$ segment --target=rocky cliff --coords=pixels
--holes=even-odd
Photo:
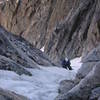
[[[29,100],[29,99],[23,96],[19,95],[16,94],[16,93],[8,91],[9,90],[5,90],[0,88],[0,99],[3,100]]]
[[[34,45],[39,48],[42,48],[40,47],[44,46],[45,42],[49,37],[48,33],[49,34],[54,27],[59,21],[59,20],[63,20],[67,15],[69,11],[72,7],[72,4],[73,6],[75,0],[42,0],[19,0],[16,2],[17,0],[8,0],[10,1],[6,2],[2,5],[1,6],[1,23],[7,30],[16,34],[21,35],[26,39],[29,41]]]
[[[99,24],[100,16],[99,18],[100,10],[100,2],[97,0],[83,0],[85,1],[80,1],[80,2],[77,7],[75,6],[70,12],[66,18],[67,19],[63,22],[57,25],[51,35],[46,46],[46,52],[51,58],[56,60],[60,58],[59,57],[65,56],[65,55],[69,58],[73,58],[77,56],[84,56],[95,47],[98,46],[100,39],[99,28]]]
[[[0,27],[0,69],[9,70],[15,71],[16,73],[20,75],[23,74],[31,75],[31,73],[30,73],[24,69],[27,68],[39,68],[38,65],[48,66],[52,65],[51,61],[50,60],[43,52],[38,49],[37,49],[31,45],[31,44],[21,37],[14,35],[11,34],[13,33],[8,32],[2,27]]]
[[[82,62],[83,62],[82,68],[81,68],[77,74],[76,79],[73,81],[66,81],[62,82],[62,87],[65,87],[65,91],[61,87],[60,90],[60,95],[55,99],[58,100],[99,100],[100,98],[100,94],[99,95],[100,90],[100,74],[99,76],[100,70],[100,45],[99,47],[100,39],[100,0],[17,0],[19,1],[14,0],[10,0],[7,2],[3,3],[0,7],[0,24],[6,28],[7,30],[12,32],[20,36],[10,35],[2,28],[0,28],[1,29],[0,36],[0,46],[1,44],[0,53],[0,61],[2,66],[4,66],[5,62],[7,62],[7,68],[14,71],[17,65],[21,68],[21,72],[25,74],[32,75],[23,68],[26,67],[35,67],[39,65],[52,65],[51,61],[48,58],[45,54],[38,50],[42,47],[44,46],[45,50],[45,53],[51,58],[53,62],[59,63],[60,59],[66,56],[70,59],[71,59],[78,56],[83,56]],[[33,44],[34,45],[31,45],[22,38],[23,37],[27,40]],[[23,74],[18,70],[17,73],[19,74]],[[10,66],[15,65],[15,68]],[[95,91],[98,95],[95,95]],[[35,47],[40,48],[38,49],[35,48]],[[11,51],[13,50],[14,52]]]
[[[99,43],[100,36],[98,32],[99,32],[99,1],[97,0],[83,0],[85,1],[79,0],[17,0],[19,1],[14,0],[10,0],[7,2],[3,3],[0,7],[1,12],[0,15],[1,18],[0,22],[7,30],[12,32],[23,37],[33,44],[36,47],[40,49],[44,46],[45,47],[45,51],[54,62],[59,62],[60,58],[67,56],[71,59],[77,56],[85,55],[92,49],[98,45]]]
[[[0,16],[1,18],[0,22],[2,26],[3,26],[9,31],[18,35],[20,35],[22,36],[30,42],[36,47],[40,49],[41,47],[46,46],[46,50],[45,50],[48,55],[52,56],[51,53],[47,53],[49,52],[49,45],[53,45],[52,44],[50,41],[48,45],[48,41],[51,35],[53,36],[52,32],[55,26],[58,25],[59,22],[64,20],[73,6],[75,5],[75,0],[18,0],[18,2],[15,1],[17,0],[9,0],[9,1],[2,4],[0,8],[1,11]],[[55,39],[52,38],[53,41],[55,41]],[[52,53],[52,48],[51,51]],[[56,52],[55,49],[54,51]]]

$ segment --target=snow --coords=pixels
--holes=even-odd
[[[73,59],[71,61],[71,66],[72,66],[74,70],[78,71],[78,70],[81,66],[82,65],[81,58],[81,57]]]
[[[63,68],[53,67],[46,67],[40,66],[40,69],[26,69],[32,73],[32,76],[20,75],[22,76],[20,76],[15,73],[11,71],[8,71],[0,70],[0,86],[1,88],[16,92],[17,93],[23,95],[27,97],[31,100],[54,100],[54,99],[58,94],[58,90],[59,84],[62,80],[69,79],[67,80],[72,80],[74,79],[77,72],[77,71],[81,65],[81,58],[77,58],[71,61],[71,62],[74,70],[70,71]]]
[[[40,50],[43,52],[44,52],[44,45]]]

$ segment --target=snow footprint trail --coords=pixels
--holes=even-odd
[[[2,87],[2,88],[10,90],[22,95],[26,96],[32,100],[54,100],[54,99],[58,94],[58,90],[59,84],[62,80],[67,79],[71,80],[74,79],[77,71],[76,71],[77,69],[70,71],[67,70],[62,68],[52,67],[41,67],[43,66],[39,67],[42,69],[38,70],[40,69],[28,69],[32,74],[33,76],[32,77],[24,75],[22,75],[20,76],[13,72],[0,70],[0,87]]]

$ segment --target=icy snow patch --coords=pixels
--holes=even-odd
[[[40,50],[43,52],[44,52],[44,45]]]
[[[61,68],[55,67],[44,67],[40,66],[40,69],[26,69],[29,70],[32,74],[31,78],[30,76],[22,75],[20,76],[13,72],[9,71],[0,70],[0,87],[6,89],[10,90],[22,95],[26,96],[31,100],[54,100],[54,98],[58,95],[58,91],[59,83],[63,80],[65,79],[72,80],[74,79],[76,74],[77,70],[79,67],[80,63],[81,62],[76,60],[81,60],[79,59],[75,59],[75,62],[73,59],[72,61],[72,65],[74,65],[73,69],[76,69],[71,71]],[[77,67],[77,64],[79,66]],[[76,67],[78,68],[74,68]]]

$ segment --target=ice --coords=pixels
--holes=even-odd
[[[81,57],[77,58],[71,60],[71,65],[73,68],[73,69],[77,71],[82,65],[81,58]]]
[[[74,79],[78,69],[81,65],[81,58],[77,58],[71,61],[71,62],[74,70],[70,71],[63,68],[53,67],[46,67],[40,66],[40,69],[26,69],[32,73],[32,76],[20,75],[22,76],[20,76],[15,73],[11,71],[8,71],[0,70],[0,87],[8,90],[13,91],[16,93],[20,94],[27,97],[31,100],[54,100],[54,99],[58,94],[58,90],[59,84],[62,80],[69,79],[67,80],[72,80]]]

